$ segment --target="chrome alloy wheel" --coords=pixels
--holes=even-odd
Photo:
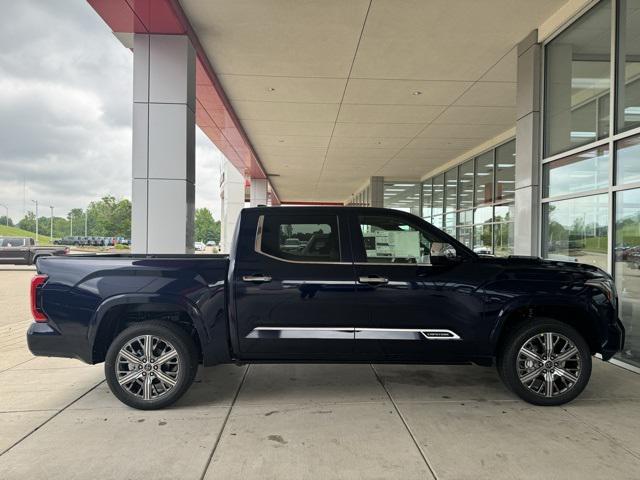
[[[180,369],[180,358],[177,351],[171,343],[160,337],[152,335],[142,335],[134,338],[124,345],[118,353],[115,366],[117,379],[121,387],[133,395],[145,400],[154,400],[166,394],[176,385]]]
[[[551,332],[544,332],[529,338],[519,350],[517,358],[517,371],[520,382],[527,388],[535,394],[546,397],[555,397],[565,393],[575,386],[581,373],[581,362],[579,350],[573,342],[563,335]]]

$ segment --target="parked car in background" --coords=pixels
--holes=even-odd
[[[69,247],[56,247],[36,246],[33,238],[27,237],[0,237],[0,264],[30,265],[35,264],[38,259],[45,256],[66,255],[69,251]]]
[[[211,247],[217,246],[217,244],[214,240],[210,240],[206,242],[206,246]]]
[[[195,242],[194,247],[196,251],[205,251],[206,249],[206,247],[204,243],[202,242]]]
[[[142,409],[162,408],[176,401],[193,383],[198,364],[288,362],[463,364],[496,365],[504,384],[527,402],[540,405],[559,405],[574,399],[588,385],[593,355],[598,354],[606,361],[623,348],[625,331],[619,319],[618,298],[612,276],[592,265],[543,260],[536,257],[509,257],[481,256],[419,217],[401,211],[366,207],[262,207],[242,210],[230,255],[91,255],[41,259],[31,286],[33,320],[27,335],[30,350],[36,355],[75,357],[92,364],[104,362],[106,380],[114,395],[129,406]],[[289,250],[287,239],[312,235],[304,249]]]

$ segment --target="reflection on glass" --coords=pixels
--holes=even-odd
[[[384,183],[384,198],[383,207],[390,208],[418,215],[420,214],[420,189],[422,188],[420,183],[414,183],[397,182],[393,183]]]
[[[513,254],[514,242],[514,223],[496,223],[494,226],[494,254],[497,256],[508,256]]]
[[[543,251],[546,258],[592,264],[607,270],[608,207],[608,194],[597,195],[548,203],[544,205],[543,214]]]
[[[543,170],[545,197],[551,197],[607,187],[609,174],[609,158],[608,145],[567,157],[544,165]]]
[[[444,216],[445,220],[444,231],[450,235],[455,236],[456,230],[456,214],[454,213],[449,213]]]
[[[490,207],[483,207],[475,209],[474,218],[474,223],[476,224],[487,223],[491,223],[493,220],[493,208],[489,206]]]
[[[458,225],[469,225],[473,223],[473,210],[466,210],[458,213]]]
[[[640,136],[634,136],[620,141],[616,144],[617,152],[617,177],[616,181],[618,185],[626,183],[640,182]]]
[[[466,246],[473,249],[473,239],[472,235],[473,229],[471,226],[465,226],[463,227],[458,227],[457,232],[457,239]]]
[[[426,218],[431,216],[432,196],[432,180],[427,180],[429,181],[423,182],[422,192],[423,190],[423,198],[422,217],[426,219]]]
[[[545,107],[545,155],[549,156],[596,140],[598,132],[608,132],[608,108],[600,114],[599,99],[608,94],[610,89],[611,13],[611,4],[609,0],[603,0],[549,43],[545,51],[546,88]]]
[[[473,252],[483,255],[490,255],[493,253],[492,242],[492,224],[486,224],[484,225],[477,225],[473,227]]]
[[[505,144],[496,148],[496,168],[495,172],[496,182],[496,201],[515,198],[515,139]]]
[[[640,4],[640,0],[626,0],[620,3],[621,8],[619,14],[619,43],[618,47],[619,57],[619,75],[620,80],[617,92],[618,104],[618,112],[617,125],[618,131],[623,131],[640,126]]]
[[[476,158],[475,163],[475,205],[479,205],[492,202],[493,198],[493,151],[490,151]]]
[[[615,244],[615,280],[620,302],[619,310],[621,319],[625,326],[626,332],[626,339],[624,351],[620,355],[623,360],[640,366],[640,189],[634,189],[618,193],[616,199]]]
[[[515,209],[513,203],[508,205],[504,205],[496,206],[495,209],[494,216],[495,222],[510,222],[514,221]]]
[[[457,168],[453,168],[445,173],[445,211],[448,212],[455,211],[457,208]]]
[[[444,228],[443,227],[443,215],[439,215],[437,216],[433,216],[431,221],[432,225],[440,229]]]
[[[474,188],[473,184],[474,172],[474,160],[470,160],[460,165],[459,170],[458,182],[459,202],[459,207],[460,209],[473,207],[473,196]]]
[[[444,204],[443,200],[444,198],[444,175],[442,174],[433,178],[433,215],[436,215],[442,213]]]

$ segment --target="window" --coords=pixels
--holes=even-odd
[[[480,205],[492,202],[493,200],[493,182],[494,178],[493,151],[490,151],[476,158],[475,163],[475,205]]]
[[[428,220],[431,218],[432,196],[432,180],[423,183],[422,190],[423,199],[422,212],[422,217]]]
[[[395,183],[384,183],[384,207],[391,208],[417,215],[420,213],[420,199],[421,183],[413,183],[397,182]]]
[[[494,221],[496,222],[494,225],[494,254],[498,256],[508,256],[513,254],[514,250],[514,204],[508,205],[499,205],[494,208]]]
[[[7,238],[0,239],[0,246],[5,247],[20,247],[24,246],[24,238],[11,237],[7,237]]]
[[[513,199],[515,195],[515,139],[496,148],[495,158],[496,160],[495,176],[496,190],[495,201]]]
[[[543,253],[546,258],[592,264],[606,270],[607,266],[608,212],[608,194],[596,195],[546,203],[543,209],[544,228],[543,239]]]
[[[457,210],[457,168],[455,168],[450,170],[445,173],[445,212],[451,212]]]
[[[618,142],[616,146],[617,152],[617,174],[616,183],[620,185],[628,183],[640,182],[640,136],[630,137]]]
[[[550,197],[570,194],[608,187],[609,181],[609,160],[608,147],[604,146],[561,159],[544,165],[543,170],[545,190],[544,197]]]
[[[604,108],[609,100],[599,100],[608,96],[610,89],[611,27],[611,4],[609,0],[603,0],[580,19],[555,38],[546,46],[545,53],[546,82],[545,87],[545,155],[550,156],[595,141],[599,135],[607,135],[609,129],[608,108]]]
[[[640,295],[640,189],[619,192],[616,197],[615,246],[615,280],[619,296],[620,308],[620,317],[626,328],[626,339],[625,350],[621,354],[624,360],[634,364],[640,367],[640,308],[637,303]]]
[[[295,261],[340,262],[340,253],[337,220],[336,216],[286,215],[266,215],[263,222],[261,252],[285,260]]]
[[[473,199],[474,185],[473,181],[474,177],[474,160],[470,160],[460,165],[459,170],[458,182],[459,202],[459,208],[461,209],[473,207]]]
[[[442,213],[444,204],[443,202],[444,196],[444,175],[441,174],[433,178],[433,211],[432,215],[438,215]]]
[[[617,93],[618,102],[617,131],[623,131],[640,126],[640,43],[639,39],[640,33],[640,0],[627,0],[620,3],[619,21],[618,66],[619,85]]]
[[[430,251],[431,243],[440,241],[430,234],[402,220],[388,216],[360,216],[359,219],[367,262],[380,263],[401,263],[430,264]]]

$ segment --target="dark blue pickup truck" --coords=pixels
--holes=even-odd
[[[592,355],[597,353],[607,360],[624,345],[624,330],[618,318],[617,294],[611,276],[592,266],[522,257],[497,258],[479,256],[451,237],[417,217],[395,210],[345,207],[267,207],[242,210],[231,255],[116,255],[41,258],[31,289],[33,322],[28,331],[28,345],[35,355],[74,357],[92,364],[104,361],[107,381],[113,393],[126,404],[141,409],[162,408],[177,400],[192,384],[197,367],[233,362],[364,362],[496,365],[505,384],[526,401],[541,405],[558,405],[572,400],[585,388],[590,376]]]

